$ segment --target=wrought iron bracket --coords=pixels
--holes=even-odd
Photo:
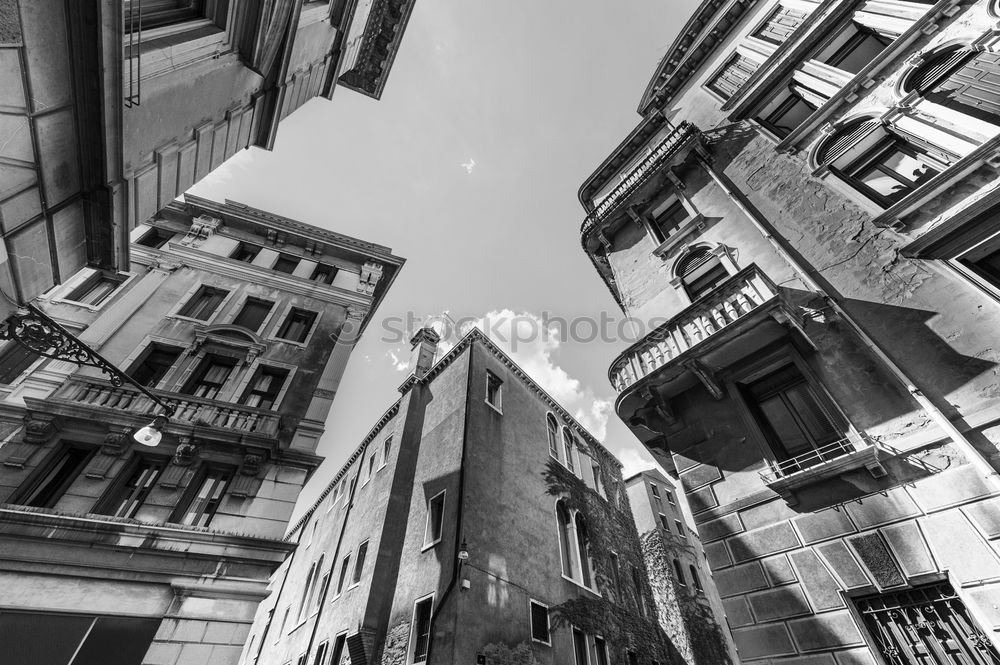
[[[36,355],[96,368],[106,375],[116,388],[128,383],[163,409],[168,416],[173,414],[175,408],[154,395],[59,324],[33,305],[26,304],[0,324],[0,340],[12,340]]]

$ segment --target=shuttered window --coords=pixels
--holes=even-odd
[[[0,383],[4,383],[8,384],[13,382],[37,360],[39,356],[22,345],[14,341],[10,341],[0,354]]]
[[[725,99],[729,99],[745,84],[758,68],[758,63],[740,54],[734,54],[722,69],[708,84],[708,88]]]
[[[803,22],[808,15],[805,11],[779,6],[759,29],[752,36],[773,44],[779,45],[785,42]]]
[[[907,82],[906,89],[918,91],[927,100],[964,114],[1000,126],[1000,53],[978,52],[960,48],[939,55],[920,66]]]
[[[546,644],[550,644],[550,629],[548,607],[534,601],[530,601],[530,611],[531,631],[532,639]]]

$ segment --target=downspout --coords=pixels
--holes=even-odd
[[[977,471],[987,482],[993,490],[1000,490],[1000,474],[991,466],[986,458],[908,376],[878,345],[862,326],[849,315],[834,296],[827,293],[812,276],[823,278],[812,266],[803,266],[775,235],[769,223],[758,214],[742,192],[731,186],[725,176],[716,172],[707,158],[698,154],[698,160],[716,183],[736,206],[745,214],[774,249],[798,274],[809,289],[821,295],[842,320],[847,324],[863,344],[875,355],[913,398],[954,442]]]
[[[473,359],[475,348],[475,341],[471,340],[469,346],[469,362],[467,382],[466,402],[458,485],[458,500],[456,518],[456,525],[451,579],[448,584],[431,616],[431,622],[432,637],[428,645],[427,664],[432,662],[431,658],[433,650],[433,632],[438,616],[446,601],[456,585],[462,566],[458,558],[462,540],[461,535],[462,519],[464,499],[464,486],[469,424],[469,414],[472,404],[471,396],[473,385]]]
[[[353,506],[357,483],[348,483],[352,485],[344,518],[331,563],[330,578],[323,591],[319,603],[319,608],[316,615],[305,652],[307,656],[310,653],[326,603],[326,599],[330,588],[334,582],[334,576],[340,556],[340,551],[346,528]],[[366,458],[369,444],[364,449],[359,459],[362,464]],[[361,467],[359,465],[358,470],[359,476]],[[345,474],[345,479],[350,474]]]

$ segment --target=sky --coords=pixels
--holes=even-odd
[[[274,151],[243,150],[190,191],[218,201],[228,199],[389,247],[408,260],[350,358],[317,452],[327,458],[301,495],[296,515],[308,508],[382,414],[399,396],[397,389],[408,373],[409,337],[394,333],[400,320],[478,319],[488,321],[495,341],[623,462],[627,473],[652,465],[651,459],[613,412],[614,391],[607,379],[608,366],[629,340],[592,339],[590,319],[621,312],[580,246],[579,229],[584,216],[576,190],[640,119],[635,110],[653,69],[692,10],[694,0],[418,0],[381,100],[376,101],[341,87],[330,100],[313,99],[281,123]],[[564,334],[575,319],[576,337]]]

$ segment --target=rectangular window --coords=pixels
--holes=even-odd
[[[669,520],[668,520],[667,516],[660,512],[658,516],[660,523],[662,529],[668,532],[670,532]]]
[[[202,467],[195,481],[190,484],[181,502],[170,521],[183,524],[204,527],[209,526],[222,502],[226,490],[233,475],[232,469],[217,467]]]
[[[216,399],[226,383],[236,364],[236,359],[218,356],[207,356],[203,360],[186,385],[180,393],[208,399]]]
[[[152,228],[143,235],[136,243],[141,246],[157,249],[161,248],[172,238],[174,234],[157,228]]]
[[[622,595],[619,558],[616,552],[611,552],[610,555],[612,581],[614,585],[614,589],[616,594],[616,598],[620,599]]]
[[[734,54],[718,74],[707,84],[708,88],[724,99],[729,99],[745,84],[758,68],[758,63],[740,54]]]
[[[328,642],[323,642],[318,648],[313,661],[313,665],[326,665],[324,662],[328,648]]]
[[[757,120],[766,128],[780,138],[786,137],[808,119],[816,109],[814,105],[799,95],[791,92],[767,114],[762,116],[758,116]]]
[[[658,243],[663,243],[676,234],[679,230],[691,217],[690,213],[680,200],[672,197],[651,212],[653,228],[658,234],[655,239]]]
[[[532,640],[549,645],[551,644],[550,631],[550,623],[548,607],[531,599],[530,602],[530,616]]]
[[[296,662],[296,665],[307,665],[307,654],[303,653],[298,658]]]
[[[252,263],[260,252],[261,247],[256,245],[240,242],[234,251],[230,254],[230,258],[234,259],[241,262]]]
[[[267,316],[270,312],[274,304],[272,301],[250,297],[245,301],[241,310],[237,316],[233,321],[233,325],[243,326],[255,332],[259,331]]]
[[[159,477],[165,465],[165,460],[157,458],[135,457],[120,476],[106,498],[102,502],[102,508],[96,512],[117,517],[131,518],[135,517],[147,500]]]
[[[648,609],[646,603],[646,599],[643,593],[640,577],[637,569],[633,566],[631,571],[634,590],[636,595],[637,607],[641,616],[646,617],[648,613]]]
[[[349,568],[351,557],[350,553],[343,559],[337,587],[337,596],[339,596],[343,590]]]
[[[959,260],[963,265],[971,270],[993,287],[1000,288],[1000,242],[993,241],[964,254]]]
[[[779,5],[767,20],[752,36],[775,45],[780,45],[786,41],[803,22],[808,15],[805,11],[790,8]]]
[[[576,665],[590,665],[589,660],[586,635],[577,628],[573,628],[573,637],[575,661]]]
[[[346,635],[338,635],[335,641],[330,665],[341,665],[341,661],[343,658],[346,639]]]
[[[202,286],[198,290],[185,304],[180,311],[178,315],[204,321],[209,319],[216,311],[229,292],[226,290],[209,286]]]
[[[592,466],[592,471],[594,486],[595,491],[600,491],[600,468],[597,464]]]
[[[608,655],[606,642],[603,638],[594,636],[593,641],[593,665],[608,665]]]
[[[671,506],[675,506],[676,505],[675,500],[673,493],[669,490],[665,490],[666,497],[668,502]]]
[[[486,402],[500,412],[502,409],[502,382],[499,377],[487,370],[487,381]]]
[[[627,655],[628,665],[638,665],[638,658],[636,652],[632,651],[627,651]]]
[[[66,444],[46,461],[43,471],[34,477],[11,503],[39,508],[53,508],[72,483],[81,473],[95,453],[95,449],[74,444]]]
[[[776,458],[780,461],[785,461],[831,444],[844,436],[843,428],[836,425],[830,411],[823,406],[818,394],[794,364],[789,364],[745,386],[744,390],[753,412]],[[822,457],[817,457],[811,464],[822,462]],[[839,456],[842,451],[833,451],[833,456]]]
[[[334,267],[326,264],[318,263],[311,277],[311,280],[325,284],[332,284],[338,270]]]
[[[202,14],[203,0],[123,0],[123,8],[126,30],[128,32],[175,24],[200,18]]]
[[[130,368],[128,375],[139,384],[147,388],[156,388],[183,352],[181,348],[168,346],[156,343],[148,346],[139,360]]]
[[[382,463],[380,468],[384,468],[388,462],[391,450],[392,444],[392,436],[388,436],[384,441],[383,448]]]
[[[650,489],[652,494],[654,498],[659,499],[660,497],[659,491],[659,487],[654,483],[650,481]]]
[[[674,522],[677,533],[682,539],[687,539],[687,535],[684,527],[681,521],[675,519]]]
[[[414,610],[412,635],[413,651],[413,663],[421,663],[427,660],[430,643],[433,596],[419,601],[415,605]]]
[[[289,274],[293,273],[300,261],[298,258],[281,255],[274,264],[273,269],[278,272]]]
[[[425,529],[425,535],[424,546],[427,547],[436,543],[442,539],[445,498],[446,492],[442,491],[430,499],[427,504],[427,515]]]
[[[368,541],[365,541],[359,546],[352,580],[352,585],[359,583],[361,578],[364,566],[368,545]]]
[[[9,341],[0,354],[0,383],[10,384],[17,380],[40,356],[15,341]]]
[[[262,365],[258,367],[240,399],[239,403],[253,408],[268,409],[273,408],[289,374],[288,370]]]
[[[299,343],[305,343],[318,315],[314,312],[297,308],[292,308],[281,325],[277,334],[278,338]]]
[[[882,206],[888,207],[904,198],[916,189],[946,169],[948,165],[896,139],[891,139],[880,144],[846,166],[843,172],[849,181]]]
[[[126,275],[110,275],[99,272],[91,276],[67,295],[64,299],[93,306],[97,306],[105,302],[126,279]]]

